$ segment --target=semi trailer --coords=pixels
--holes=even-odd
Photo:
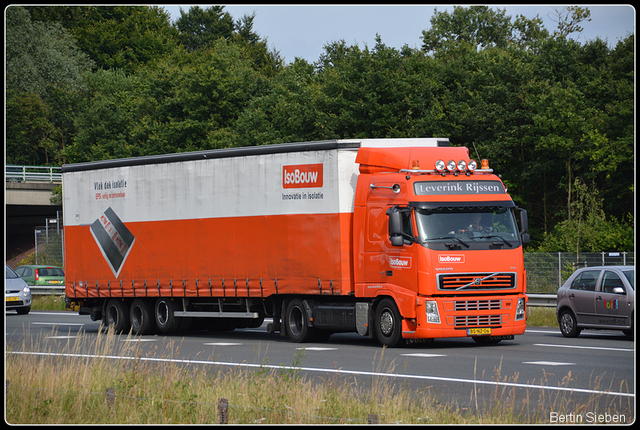
[[[407,341],[454,337],[471,337],[479,343],[495,343],[525,333],[526,275],[523,263],[523,246],[529,243],[527,211],[517,208],[500,178],[483,159],[480,165],[470,157],[467,147],[451,147],[447,138],[418,138],[414,139],[348,139],[233,148],[68,164],[62,167],[67,308],[114,326],[116,331],[142,335],[155,332],[167,334],[183,330],[226,330],[261,326],[268,317],[268,332],[277,332],[295,342],[323,341],[336,332],[355,332],[375,339],[392,348]]]

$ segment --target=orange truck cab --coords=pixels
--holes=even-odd
[[[380,309],[376,317],[377,336],[384,344],[395,345],[403,339],[426,339],[470,336],[480,343],[493,343],[525,332],[526,281],[522,246],[529,242],[526,211],[516,208],[503,183],[489,168],[487,159],[482,167],[469,157],[467,147],[429,146],[399,148],[361,148],[356,159],[360,172],[355,199],[354,246],[358,264],[355,268],[355,297],[391,297],[397,308],[388,300],[386,314]],[[384,321],[402,320],[401,334],[385,328]],[[522,227],[518,227],[515,214],[519,213]]]
[[[392,348],[406,341],[468,336],[480,343],[495,343],[525,332],[526,275],[523,263],[523,246],[528,243],[527,212],[516,207],[499,176],[494,175],[485,159],[479,167],[465,147],[451,147],[444,138],[360,139],[294,143],[171,154],[63,165],[63,196],[67,308],[114,326],[117,331],[140,335],[188,330],[227,330],[259,326],[269,318],[267,329],[299,342],[326,340],[336,332],[358,332]]]

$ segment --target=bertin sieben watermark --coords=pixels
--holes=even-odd
[[[550,412],[549,417],[550,423],[567,424],[567,423],[586,424],[623,424],[627,423],[626,415],[622,414],[603,412],[595,412],[573,413],[563,414],[555,412]]]

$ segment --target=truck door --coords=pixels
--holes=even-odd
[[[365,282],[369,284],[381,284],[386,283],[398,285],[410,289],[415,289],[416,262],[414,256],[413,241],[409,238],[413,237],[412,212],[409,208],[401,209],[402,227],[405,237],[402,246],[392,246],[389,228],[389,217],[386,213],[395,206],[380,207],[376,206],[368,209],[368,242],[365,248]]]

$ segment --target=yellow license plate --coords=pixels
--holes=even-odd
[[[19,301],[19,297],[6,297],[6,301],[8,302],[15,301]]]
[[[48,283],[51,284],[60,284],[63,282],[59,280],[49,280]]]
[[[491,328],[471,328],[469,329],[468,330],[468,334],[469,336],[486,335],[491,335]]]

